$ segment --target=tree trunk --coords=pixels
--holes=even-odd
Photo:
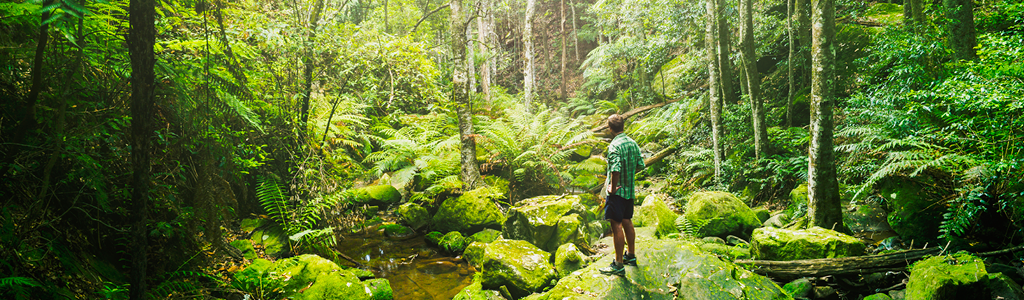
[[[468,85],[467,89],[470,94],[471,95],[476,92],[476,75],[475,56],[475,52],[476,48],[473,41],[473,30],[471,24],[467,22],[467,29],[465,33],[466,35],[466,42],[467,53],[466,57],[465,62],[467,69],[467,75]]]
[[[745,71],[747,86],[747,93],[751,106],[755,148],[755,156],[759,159],[764,158],[768,147],[768,140],[762,101],[760,97],[760,85],[761,81],[756,64],[757,59],[755,55],[752,4],[752,0],[741,0],[741,10],[740,8],[742,23],[742,61]]]
[[[794,16],[796,20],[795,29],[798,51],[800,62],[799,66],[807,67],[811,59],[809,50],[811,42],[810,34],[811,32],[809,15],[808,10],[808,0],[795,0],[794,11]],[[803,68],[798,75],[800,87],[806,87],[809,83],[810,76],[807,75],[807,69]]]
[[[793,98],[795,91],[793,72],[795,46],[793,22],[794,6],[794,0],[786,0],[787,6],[787,16],[786,14],[788,37],[789,43],[787,65],[788,92],[787,96],[786,117],[786,127],[793,127]]]
[[[452,103],[456,104],[457,115],[459,124],[461,163],[460,178],[464,184],[464,190],[470,190],[479,186],[483,183],[476,164],[476,148],[472,120],[472,112],[468,89],[467,73],[464,64],[456,64],[453,71]],[[465,33],[467,24],[463,16],[461,0],[453,0],[450,2],[452,39],[451,44],[454,62],[464,62],[466,58],[466,37]]]
[[[560,81],[559,98],[564,100],[567,96],[566,87],[566,52],[567,50],[565,24],[566,20],[565,15],[565,0],[560,0],[560,19],[561,17],[560,26],[561,50],[560,69]]]
[[[523,35],[524,41],[524,54],[525,58],[524,77],[524,102],[526,110],[529,111],[533,97],[535,85],[534,60],[534,51],[532,25],[532,20],[535,9],[535,0],[527,0],[525,15],[524,31]]]
[[[492,52],[487,49],[492,44],[489,42],[491,34],[490,32],[491,28],[489,23],[492,9],[488,0],[480,0],[480,17],[477,18],[479,49],[480,53],[486,57],[480,68],[481,88],[487,102],[489,104],[491,99],[490,84],[490,56]]]
[[[909,25],[916,24],[920,24],[924,21],[923,6],[922,0],[904,0],[903,7],[904,20],[904,24]]]
[[[316,33],[320,15],[324,5],[324,0],[317,0],[314,7],[314,10],[310,18],[309,31],[307,42],[307,52],[303,60],[304,64],[304,84],[302,106],[300,114],[301,118],[300,127],[300,134],[305,135],[306,125],[308,119],[312,89],[312,75],[314,67],[314,53]]]
[[[721,142],[722,129],[721,118],[722,107],[720,82],[721,78],[720,73],[721,72],[719,60],[718,21],[718,0],[707,0],[706,7],[708,16],[706,31],[706,42],[708,58],[709,88],[709,104],[712,134],[713,160],[715,183],[720,185],[721,181],[723,152]]]
[[[971,0],[943,0],[943,5],[945,9],[945,16],[948,23],[948,30],[949,34],[948,41],[949,47],[954,51],[955,59],[971,60],[976,57],[976,50],[973,48],[977,45],[973,9],[973,4]]]
[[[814,29],[812,33],[812,76],[810,104],[811,112],[810,124],[811,138],[809,149],[808,192],[809,201],[808,206],[809,225],[831,229],[843,232],[849,232],[843,224],[833,145],[833,131],[834,75],[835,17],[835,0],[812,0],[812,19]]]
[[[131,135],[132,189],[131,193],[133,221],[131,255],[131,273],[129,297],[134,300],[140,300],[146,298],[147,234],[146,226],[148,217],[147,207],[150,185],[150,147],[151,127],[150,123],[153,117],[154,80],[155,76],[154,72],[155,56],[153,49],[155,42],[155,0],[131,0],[129,6],[129,35],[128,39],[131,68]]]

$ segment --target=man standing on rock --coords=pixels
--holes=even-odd
[[[624,133],[624,127],[625,117],[614,113],[607,120],[608,127],[614,137],[607,150],[607,178],[605,183],[607,195],[605,206],[605,218],[611,222],[615,252],[615,259],[609,267],[600,269],[603,274],[625,275],[625,265],[638,266],[635,254],[635,232],[631,219],[633,215],[635,195],[634,186],[634,174],[645,167],[638,144]],[[624,244],[628,244],[628,252],[623,255]]]

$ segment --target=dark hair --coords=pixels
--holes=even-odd
[[[614,114],[610,116],[609,117],[607,121],[607,122],[610,129],[615,132],[621,132],[623,131],[625,119],[620,115],[618,114]]]

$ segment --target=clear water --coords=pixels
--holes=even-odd
[[[358,234],[339,237],[337,250],[367,266],[379,278],[384,278],[389,281],[394,293],[394,299],[451,299],[463,288],[471,283],[476,270],[459,257],[453,257],[440,253],[434,248],[427,246],[423,236],[418,234],[408,238],[401,239],[385,237],[377,228],[370,228]]]

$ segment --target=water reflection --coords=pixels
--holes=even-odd
[[[339,236],[337,250],[365,265],[379,277],[388,279],[394,292],[394,299],[451,299],[464,287],[472,283],[472,277],[476,270],[458,257],[451,257],[438,252],[427,245],[422,235],[416,235],[402,239],[388,238],[375,228],[369,228],[358,234]]]

